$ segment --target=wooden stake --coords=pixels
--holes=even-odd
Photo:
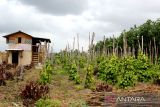
[[[91,42],[91,62],[93,59],[94,49],[93,40],[94,42],[95,33],[93,31]]]
[[[150,63],[152,63],[152,54],[151,45],[151,41],[150,39],[149,48],[150,59]]]
[[[73,45],[73,52],[75,48],[75,38],[74,36]]]
[[[104,51],[106,51],[105,40],[106,42],[105,36],[104,34],[103,46],[103,54],[104,56],[106,52]]]
[[[113,34],[113,56],[115,53],[115,39]]]
[[[143,35],[142,37],[142,54],[143,52]]]
[[[123,45],[124,55],[122,56],[126,56],[127,55],[126,44],[126,37],[124,32],[123,39]]]
[[[154,53],[155,59],[155,64],[157,64],[157,51],[156,53],[157,49],[156,47],[155,36],[154,38],[154,47],[155,53],[154,51],[155,55]]]

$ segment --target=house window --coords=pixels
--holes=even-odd
[[[18,37],[18,43],[21,43],[21,37]]]

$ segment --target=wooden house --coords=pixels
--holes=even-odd
[[[4,36],[2,37],[6,38],[6,42],[8,45],[7,50],[6,48],[8,59],[8,63],[10,64],[23,65],[27,65],[32,63],[35,64],[39,63],[43,63],[43,62],[47,56],[49,45],[49,43],[51,43],[50,39],[35,37],[32,36],[28,34],[21,31],[17,31],[19,32],[12,33]]]

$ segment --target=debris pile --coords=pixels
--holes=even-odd
[[[112,87],[110,85],[103,83],[97,85],[95,90],[92,92],[87,101],[87,104],[90,106],[99,106],[100,107],[105,105],[105,93],[108,92],[112,92]]]

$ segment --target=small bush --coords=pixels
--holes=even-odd
[[[61,101],[57,100],[45,99],[40,99],[35,103],[36,107],[60,107],[61,105]]]
[[[86,102],[82,100],[78,100],[76,101],[75,101],[71,103],[70,103],[69,107],[89,107],[86,103]]]
[[[25,86],[25,88],[21,91],[20,95],[23,100],[23,104],[26,106],[29,106],[27,105],[32,104],[36,101],[42,97],[47,93],[49,92],[49,87],[46,85],[39,85],[38,82],[31,81],[30,83]]]
[[[88,88],[93,88],[94,83],[95,81],[94,82],[93,71],[93,66],[91,65],[90,64],[87,68],[87,72],[85,82],[85,86],[83,87]]]
[[[51,62],[47,61],[44,66],[42,71],[40,73],[40,78],[39,82],[40,84],[44,84],[44,85],[51,82],[51,75],[53,74],[52,70],[53,72],[53,69],[51,65]]]
[[[80,78],[80,77],[77,71],[77,67],[76,64],[73,64],[72,63],[71,68],[69,71],[69,79],[75,81],[76,84],[80,84],[81,83]]]

